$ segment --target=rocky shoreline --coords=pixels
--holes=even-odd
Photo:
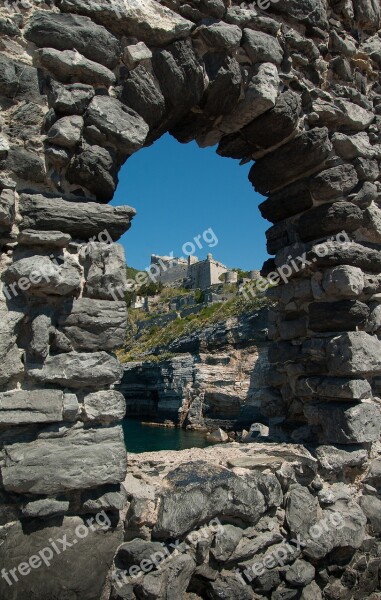
[[[265,443],[233,444],[171,452],[167,451],[130,455],[128,474],[124,484],[129,499],[124,514],[125,542],[118,548],[110,576],[113,600],[148,599],[152,600],[207,599],[272,600],[297,599],[305,600],[334,599],[378,600],[381,544],[381,502],[376,497],[381,485],[381,446],[369,460],[366,448],[351,449],[325,446],[306,448],[300,445]]]
[[[208,431],[221,427],[231,430],[242,430],[261,417],[260,407],[263,395],[266,391],[266,375],[269,369],[267,332],[268,322],[268,309],[262,309],[253,313],[227,319],[175,340],[168,349],[176,355],[172,358],[160,360],[160,352],[157,360],[125,363],[122,380],[117,388],[126,398],[126,415],[159,423],[169,422],[188,428]]]

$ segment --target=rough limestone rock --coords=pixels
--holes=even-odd
[[[109,351],[120,348],[123,344],[125,340],[127,323],[127,310],[124,302],[112,302],[101,300],[97,300],[86,298],[81,298],[65,305],[59,320],[59,325],[63,332],[70,341],[74,349],[80,351],[96,350],[99,346],[99,340],[103,350]]]
[[[332,377],[326,378],[311,377],[298,379],[297,388],[298,394],[305,396],[318,396],[323,398],[346,399],[359,400],[372,397],[372,392],[370,384],[365,379],[349,379]]]
[[[50,83],[47,94],[50,107],[58,113],[66,115],[82,115],[85,111],[95,94],[93,86],[85,84],[75,83],[76,84],[63,85],[58,82],[53,80]]]
[[[126,412],[126,403],[123,395],[119,392],[110,389],[109,391],[97,392],[92,393],[85,396],[84,401],[83,408],[86,421],[91,421],[106,424],[123,419]]]
[[[50,143],[65,147],[70,148],[78,144],[81,138],[84,122],[81,116],[72,115],[74,116],[71,116],[64,117],[56,122],[49,131],[47,135],[47,139]]]
[[[167,537],[178,537],[193,528],[196,523],[210,520],[218,514],[238,518],[253,524],[269,507],[279,505],[282,498],[281,488],[276,478],[272,475],[264,475],[254,472],[249,476],[242,478],[222,468],[211,468],[208,464],[201,462],[180,466],[167,475],[168,492],[162,496],[159,512],[159,517],[154,529],[154,535],[160,539]],[[235,499],[232,503],[231,497]]]
[[[92,61],[98,62],[112,70],[117,64],[120,52],[120,42],[103,27],[95,24],[90,18],[69,14],[50,14],[46,12],[37,12],[32,16],[24,36],[39,47],[50,47],[59,50],[76,50]]]
[[[124,477],[126,470],[126,457],[123,451],[124,445],[121,427],[117,426],[111,428],[99,429],[84,429],[75,427],[71,430],[63,430],[60,435],[52,431],[49,439],[49,430],[46,431],[47,436],[30,443],[13,444],[5,447],[5,464],[2,470],[4,489],[18,493],[32,493],[42,495],[55,494],[70,490],[90,488],[110,483],[117,483]]]
[[[28,365],[28,372],[31,378],[36,382],[46,384],[50,383],[73,388],[96,388],[109,385],[120,381],[123,371],[121,366],[115,358],[105,352],[84,353],[72,352],[55,356],[51,356],[47,358],[42,368],[32,364]]]
[[[222,22],[206,25],[202,25],[195,30],[193,34],[193,39],[199,42],[203,42],[209,49],[218,50],[227,49],[232,50],[240,45],[242,34],[241,29],[235,25],[228,25]]]
[[[8,571],[20,562],[20,548],[25,548],[25,557],[36,556],[43,548],[50,547],[50,540],[56,541],[60,538],[65,540],[71,545],[65,548],[65,560],[62,560],[61,550],[64,546],[58,542],[57,547],[61,554],[55,553],[49,567],[41,559],[39,568],[32,569],[27,576],[18,575],[18,583],[12,581],[19,597],[59,598],[63,592],[70,595],[73,600],[92,600],[99,597],[116,549],[123,539],[122,528],[107,527],[110,522],[106,516],[98,519],[101,526],[96,525],[95,530],[91,530],[83,518],[76,516],[48,519],[44,528],[36,526],[25,530],[20,523],[13,523],[8,530],[7,536],[0,549],[2,567]],[[5,579],[0,579],[0,595],[6,598],[12,589]],[[89,534],[81,538],[75,534],[78,526],[80,535],[84,535],[84,525]],[[51,577],[51,572],[55,572],[55,577]],[[73,544],[74,539],[77,543]]]
[[[332,446],[319,446],[316,450],[316,454],[320,466],[324,471],[326,473],[334,475],[338,475],[347,468],[358,468],[365,467],[368,457],[365,449],[359,449],[355,447],[353,449],[345,447],[346,448],[339,448]]]
[[[74,83],[79,82],[85,84],[96,84],[108,87],[115,82],[115,76],[112,71],[106,67],[84,57],[77,50],[67,50],[61,51],[51,48],[43,48],[36,53],[36,61],[38,66],[54,74],[60,82],[67,83]]]
[[[68,180],[71,184],[80,186],[95,196],[97,196],[101,202],[107,202],[111,200],[115,191],[118,182],[116,165],[113,151],[94,144],[85,144],[82,148],[80,154],[77,154],[71,161],[67,171]]]
[[[376,404],[369,402],[364,402],[357,404],[334,402],[324,404],[313,404],[305,406],[304,411],[310,423],[321,427],[322,433],[319,440],[323,443],[340,444],[352,444],[372,442],[378,440],[381,426],[381,410]]]
[[[327,130],[324,128],[312,130],[302,134],[272,153],[265,159],[257,161],[250,171],[249,179],[260,193],[266,194],[268,192],[299,178],[307,172],[318,168],[328,156],[332,147],[330,142],[327,138]]]
[[[380,341],[376,338],[362,331],[341,334],[329,341],[327,348],[327,358],[329,362],[329,370],[331,375],[346,376],[351,375],[353,376],[365,374],[369,372],[378,374],[381,370],[381,361],[380,357],[381,345]]]
[[[182,17],[166,7],[159,4],[153,0],[129,0],[125,2],[118,0],[117,2],[97,0],[85,1],[87,0],[63,0],[60,8],[66,12],[71,12],[88,15],[96,21],[101,23],[113,30],[139,38],[147,43],[152,43],[159,45],[167,44],[177,39],[186,37],[194,27],[193,23]]]
[[[33,257],[23,258],[16,262],[8,268],[5,274],[5,278],[9,285],[15,284],[19,290],[27,294],[40,296],[49,295],[56,295],[60,296],[71,295],[75,295],[79,292],[81,280],[81,274],[79,266],[72,260],[68,258],[64,261],[57,256],[53,262],[49,256],[41,256],[39,257]]]
[[[166,112],[165,99],[154,77],[150,72],[149,68],[145,68],[141,63],[135,68],[131,70],[123,86],[121,97],[122,102],[133,110],[144,119],[145,122],[152,128],[156,127],[160,123]]]
[[[64,407],[63,398],[63,392],[56,390],[33,391],[29,391],[19,390],[20,391],[5,392],[0,394],[0,426],[34,423],[48,423],[59,422],[63,420],[63,411]]]
[[[272,63],[265,62],[258,67],[258,71],[250,80],[245,91],[245,96],[238,104],[236,109],[232,115],[225,117],[219,126],[220,130],[225,134],[229,134],[238,130],[257,118],[268,110],[274,107],[278,96],[279,78],[276,67]]]
[[[249,29],[245,29],[244,32],[243,43],[243,47],[246,51],[249,57],[253,63],[270,62],[275,64],[279,64],[282,62],[283,54],[282,49],[278,41],[268,34],[262,32]]]
[[[102,206],[94,202],[77,202],[47,195],[39,194],[22,194],[20,200],[20,212],[23,217],[22,229],[39,229],[51,231],[57,230],[69,234],[74,238],[85,240],[96,239],[100,242],[103,241],[103,233],[107,242],[107,235],[114,241],[130,228],[130,222],[136,213],[134,209],[128,206],[116,207]]]
[[[149,128],[142,118],[132,110],[125,106],[116,99],[104,96],[97,96],[91,101],[86,114],[86,125],[96,127],[105,137],[108,142],[115,145],[121,151],[127,154],[131,154],[141,148],[147,136]]]
[[[123,247],[118,244],[108,244],[104,242],[92,242],[82,247],[80,253],[80,261],[83,265],[86,279],[86,284],[83,296],[96,299],[120,301],[124,299],[126,289],[126,284],[125,259]]]

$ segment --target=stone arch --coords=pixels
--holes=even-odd
[[[378,440],[381,420],[376,398],[380,388],[380,248],[379,167],[381,122],[379,4],[371,1],[281,0],[263,11],[239,6],[228,0],[181,1],[177,0],[58,0],[52,3],[2,8],[1,30],[6,38],[0,57],[2,131],[0,139],[1,185],[0,221],[2,250],[1,355],[0,437],[3,460],[0,493],[4,500],[3,524],[40,517],[45,524],[62,514],[68,531],[78,516],[104,508],[115,513],[124,505],[119,486],[127,467],[119,423],[124,401],[111,388],[122,374],[112,351],[121,344],[126,315],[123,302],[115,303],[112,289],[124,286],[122,250],[113,243],[129,228],[135,209],[108,207],[116,186],[118,169],[130,155],[168,131],[183,143],[195,138],[201,146],[218,144],[219,155],[255,162],[249,175],[254,187],[269,198],[260,206],[262,215],[273,223],[267,234],[269,253],[275,257],[264,266],[263,275],[281,269],[288,278],[270,292],[276,303],[270,321],[271,366],[263,412],[282,421],[295,440],[339,444],[366,444]],[[3,546],[12,558],[21,536],[19,525]],[[102,576],[83,590],[82,600],[100,591]],[[109,562],[119,537],[115,531],[103,551]],[[50,594],[56,594],[63,579],[59,574]]]

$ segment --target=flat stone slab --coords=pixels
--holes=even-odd
[[[93,429],[79,429],[63,430],[62,437],[57,437],[57,432],[51,432],[52,437],[48,439],[40,439],[27,443],[17,443],[5,447],[5,465],[2,470],[4,488],[10,492],[40,494],[47,495],[60,493],[66,491],[91,488],[111,483],[118,483],[124,479],[127,467],[127,459],[121,426],[109,427],[111,428]]]
[[[16,425],[38,423],[61,422],[63,418],[63,403],[64,395],[62,391],[58,390],[42,390],[28,391],[21,390],[0,393],[0,425]]]
[[[260,455],[256,457],[247,457],[232,459],[228,460],[227,465],[233,468],[260,469],[264,469],[269,468],[275,470],[281,467],[283,460],[276,456],[267,455]]]

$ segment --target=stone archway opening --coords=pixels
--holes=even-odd
[[[125,247],[127,264],[142,269],[148,268],[151,254],[168,256],[172,251],[175,256],[185,258],[191,254],[205,260],[207,252],[212,252],[218,260],[232,268],[239,267],[243,270],[260,269],[267,258],[265,231],[268,225],[258,212],[258,205],[266,198],[254,193],[248,177],[251,164],[240,165],[238,161],[220,159],[216,152],[217,147],[199,148],[196,142],[181,144],[167,133],[150,146],[141,150],[128,159],[119,172],[119,180],[111,206],[133,205],[137,212],[132,228],[118,241]],[[209,246],[205,240],[196,236],[211,228],[219,239]],[[240,210],[234,209],[238,199]]]
[[[283,0],[265,11],[238,6],[227,0],[174,1],[136,0],[59,0],[50,4],[0,8],[5,39],[0,56],[2,127],[0,140],[1,180],[1,363],[0,438],[1,444],[2,552],[6,568],[17,569],[0,580],[1,594],[7,597],[10,585],[19,585],[14,597],[59,596],[63,588],[82,600],[100,598],[106,570],[123,535],[119,526],[94,539],[94,553],[79,544],[70,556],[74,581],[69,578],[67,566],[55,557],[55,578],[49,577],[46,563],[27,580],[16,564],[22,547],[28,557],[54,535],[70,534],[85,516],[103,509],[117,521],[118,511],[127,504],[120,482],[124,479],[127,465],[119,421],[124,412],[123,398],[112,388],[122,375],[113,351],[122,341],[126,316],[124,303],[114,301],[113,290],[125,284],[123,249],[114,244],[129,227],[135,211],[107,205],[115,192],[118,170],[128,157],[169,130],[181,143],[195,138],[200,145],[216,145],[221,156],[256,160],[249,177],[257,191],[269,197],[261,205],[262,215],[274,224],[267,233],[269,252],[275,256],[262,270],[280,283],[271,293],[276,302],[268,331],[272,342],[263,413],[282,420],[294,441],[345,447],[334,475],[340,478],[353,463],[347,454],[361,446],[353,464],[364,465],[370,444],[379,440],[381,418],[378,398],[380,387],[380,169],[380,7],[372,0],[352,2]],[[350,514],[358,536],[348,533],[327,542],[324,557],[339,544],[356,551],[364,537],[366,519],[357,504]],[[316,517],[318,507],[331,503],[304,489],[287,504],[289,531],[299,532],[292,502]],[[306,473],[329,470],[322,451],[310,460],[297,485],[311,482]],[[275,490],[266,506],[280,507],[283,496],[278,482]],[[156,530],[157,537],[171,537],[171,524],[163,520]],[[374,526],[373,500],[368,498],[362,505]],[[104,558],[104,569],[94,572],[87,566],[97,564],[98,551]],[[216,598],[227,581],[209,584]],[[174,488],[187,472],[172,477]],[[207,472],[200,468],[201,481],[207,484]],[[281,479],[286,492],[290,480]]]

